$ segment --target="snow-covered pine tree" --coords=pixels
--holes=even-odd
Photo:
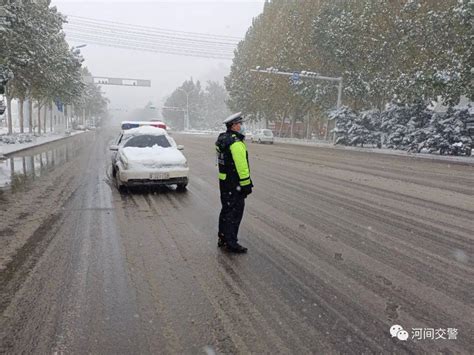
[[[408,131],[407,124],[410,118],[408,106],[397,103],[389,103],[381,115],[381,130],[386,136],[385,143],[388,148],[399,149],[403,149],[404,145],[404,140],[406,135]]]
[[[357,117],[357,114],[353,110],[346,106],[341,107],[341,108],[333,110],[329,112],[329,120],[335,120],[335,127],[333,131],[336,137],[335,144],[350,145],[350,134],[349,132],[353,124]]]

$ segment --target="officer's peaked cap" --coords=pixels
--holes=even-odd
[[[223,122],[224,124],[228,126],[233,124],[243,122],[244,120],[242,116],[242,112],[238,112],[238,113],[233,114],[225,119]]]

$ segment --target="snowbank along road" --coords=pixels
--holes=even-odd
[[[173,135],[178,143],[184,145],[191,172],[186,194],[166,188],[119,193],[111,181],[108,146],[115,131],[92,132],[15,156],[11,170],[3,171],[5,183],[0,193],[0,353],[201,353],[212,350],[218,353],[473,353],[474,232],[474,167],[467,165],[369,153],[290,145],[249,145],[251,173],[256,188],[248,199],[240,235],[241,243],[249,247],[248,255],[229,255],[216,248],[216,225],[220,207],[213,141],[210,137]],[[392,325],[400,325],[408,334],[408,339],[389,333]]]

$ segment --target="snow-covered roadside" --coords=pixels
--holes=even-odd
[[[5,156],[20,151],[49,143],[63,139],[79,134],[86,132],[84,131],[72,131],[70,135],[67,135],[63,133],[52,134],[38,137],[33,137],[33,142],[23,143],[8,144],[0,142],[0,158],[3,154]]]
[[[354,147],[335,145],[330,142],[318,140],[311,140],[292,138],[281,138],[275,137],[275,142],[279,144],[291,144],[305,146],[310,146],[334,149],[376,153],[379,154],[383,154],[400,156],[413,157],[425,159],[437,160],[451,162],[460,162],[474,165],[474,156],[469,157],[463,156],[441,156],[436,154],[422,153],[409,153],[405,151],[385,148],[377,149],[379,148],[363,147]],[[188,131],[184,132],[180,131],[176,131],[175,134],[185,134],[207,136],[217,136],[218,133],[211,131]],[[251,144],[249,139],[247,144]]]
[[[319,141],[285,138],[279,138],[275,137],[275,142],[279,143],[299,145],[308,146],[312,146],[335,149],[377,153],[378,154],[383,154],[400,156],[413,157],[425,159],[437,160],[453,162],[461,162],[474,165],[474,156],[469,157],[465,156],[448,156],[425,153],[409,153],[405,151],[385,148],[358,147],[354,147],[335,145],[326,141]]]
[[[200,135],[219,136],[217,135],[221,132],[218,131],[208,130],[188,130],[186,131],[171,131],[174,133],[181,134],[196,135]]]

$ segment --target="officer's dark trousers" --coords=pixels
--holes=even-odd
[[[224,235],[224,238],[229,245],[238,241],[238,236],[237,238],[240,223],[242,219],[245,205],[245,200],[241,193],[237,191],[232,192],[221,192],[221,196],[222,209],[220,213],[219,220],[219,234]]]

